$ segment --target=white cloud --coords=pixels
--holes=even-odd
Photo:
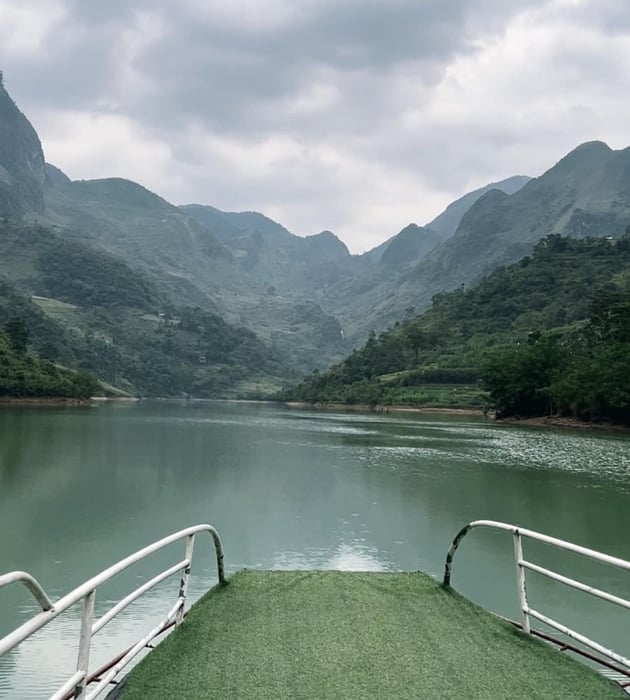
[[[35,2],[24,3],[20,0],[0,0],[0,44],[3,48],[5,55],[27,58],[41,51],[45,41],[50,38],[55,28],[66,15],[66,9],[62,0],[39,0]]]
[[[116,86],[116,92],[124,98],[119,104],[120,109],[124,111],[126,100],[140,100],[146,97],[159,88],[159,81],[155,76],[151,80],[141,72],[137,64],[147,50],[159,42],[168,32],[167,23],[162,15],[146,11],[139,11],[134,15],[132,23],[123,30],[116,51],[115,60],[117,73]]]
[[[42,140],[47,161],[62,166],[67,175],[73,179],[88,179],[110,177],[124,177],[138,182],[162,195],[171,190],[182,186],[169,145],[147,133],[142,126],[121,115],[84,112],[43,111],[36,114],[33,120]]]
[[[607,36],[596,27],[576,23],[570,14],[561,11],[577,3],[563,0],[517,18],[501,36],[486,44],[473,56],[461,57],[449,66],[445,79],[435,92],[427,108],[416,113],[415,128],[437,132],[443,131],[459,139],[464,153],[483,155],[478,174],[470,181],[480,185],[486,179],[518,172],[540,173],[582,141],[598,139],[606,140],[614,147],[624,147],[628,141],[626,119],[630,81],[630,74],[625,56],[630,55],[630,35]],[[481,143],[475,148],[475,140],[480,138]]]

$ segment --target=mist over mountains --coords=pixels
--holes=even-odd
[[[42,146],[32,126],[0,84],[0,271],[8,294],[21,295],[33,345],[42,356],[95,372],[99,378],[133,393],[171,395],[228,396],[265,395],[284,383],[340,360],[369,335],[428,307],[434,294],[474,283],[497,267],[515,261],[530,252],[537,241],[551,233],[620,238],[630,219],[630,149],[615,151],[599,141],[581,145],[538,178],[514,176],[464,195],[426,226],[412,223],[366,254],[352,255],[334,232],[326,231],[303,239],[259,212],[226,212],[207,204],[173,205],[136,182],[116,178],[72,182],[61,170],[45,162]],[[15,304],[0,304],[0,322],[9,317]]]

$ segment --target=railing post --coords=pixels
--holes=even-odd
[[[84,676],[75,688],[74,694],[74,698],[84,698],[87,682],[92,631],[95,603],[96,590],[94,589],[84,596],[83,604],[79,648],[77,663],[77,671],[83,672]]]
[[[516,575],[521,615],[522,628],[525,633],[530,634],[530,623],[528,611],[528,605],[526,591],[525,570],[521,563],[523,560],[522,536],[517,528],[513,533],[514,550],[516,569]]]
[[[217,531],[210,532],[214,542],[217,561],[217,566],[219,583],[223,585],[226,583],[225,577],[224,566],[224,556],[221,541]]]
[[[191,567],[194,547],[195,535],[193,534],[187,536],[185,550],[185,559],[189,562],[185,569],[182,572],[179,591],[179,597],[182,601],[182,603],[176,614],[176,626],[180,625],[184,618],[184,610]]]
[[[91,642],[92,637],[114,618],[118,613],[143,594],[177,572],[182,571],[178,598],[165,619],[146,636],[135,645],[114,664],[113,672],[109,671],[100,682],[96,694],[100,693],[122,668],[158,634],[173,622],[179,624],[183,621],[193,553],[195,535],[199,532],[208,532],[213,539],[216,557],[219,582],[225,584],[222,543],[216,529],[208,524],[201,524],[175,532],[137,551],[104,570],[52,604],[44,590],[34,578],[25,572],[15,571],[0,576],[0,589],[17,582],[24,584],[35,598],[42,610],[36,615],[5,636],[0,638],[0,656],[15,647],[75,604],[82,603],[81,626],[76,672],[60,687],[54,697],[73,698],[83,700],[88,696],[87,692]],[[127,568],[155,552],[185,538],[186,540],[186,555],[184,560],[167,569],[142,585],[120,601],[98,620],[94,622],[96,592],[99,586]]]
[[[451,545],[447,554],[443,579],[443,585],[446,587],[450,587],[453,559],[459,545],[462,540],[470,530],[473,524],[468,524],[458,532]]]

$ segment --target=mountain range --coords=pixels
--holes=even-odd
[[[518,175],[466,194],[425,226],[412,223],[366,254],[353,255],[331,231],[301,238],[259,212],[226,212],[205,204],[173,205],[139,184],[120,178],[74,181],[46,161],[37,133],[0,83],[0,270],[5,287],[29,302],[32,343],[41,353],[58,333],[57,358],[88,370],[134,393],[220,396],[265,394],[284,382],[339,361],[368,336],[428,307],[434,294],[475,283],[496,268],[529,254],[536,242],[550,233],[620,238],[630,221],[630,149],[615,151],[599,141],[581,145],[537,179]],[[161,382],[155,371],[147,381],[141,369],[151,359],[170,376]],[[46,343],[38,334],[37,313],[47,322]],[[0,305],[0,321],[11,312],[9,304]],[[213,353],[218,326],[221,352]],[[242,349],[231,355],[229,342]]]

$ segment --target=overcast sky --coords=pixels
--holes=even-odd
[[[515,174],[538,175],[581,142],[600,138],[615,148],[630,146],[630,0],[106,0],[0,0],[0,63],[7,89],[38,130],[47,159],[76,180],[120,175],[135,180],[176,204],[198,202],[229,210],[259,210],[302,236],[330,228],[356,253],[373,247],[413,221],[424,225],[454,199],[472,189]]]

